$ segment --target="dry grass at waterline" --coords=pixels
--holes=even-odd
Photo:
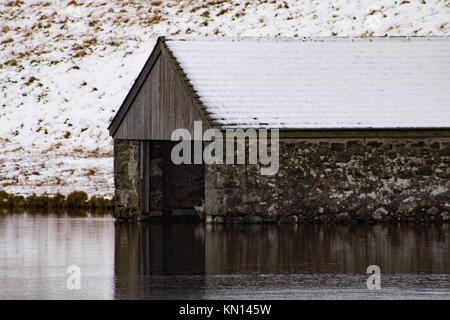
[[[80,211],[84,210],[88,210],[97,214],[103,213],[106,214],[111,214],[113,207],[113,201],[102,197],[94,196],[89,199],[87,193],[80,191],[71,192],[67,197],[59,193],[53,196],[45,195],[38,196],[34,194],[30,196],[26,197],[19,195],[10,194],[5,191],[0,191],[0,208],[7,209],[11,212],[19,212],[24,210],[33,211],[58,213],[63,211],[72,210]]]

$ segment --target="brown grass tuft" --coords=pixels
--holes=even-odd
[[[0,45],[10,43],[14,41],[12,38],[7,38],[3,40],[0,42]]]
[[[27,86],[31,85],[34,81],[39,80],[33,76],[31,76],[27,82],[24,84]]]
[[[24,4],[24,2],[20,0],[11,0],[13,1],[9,1],[4,5],[8,7],[12,7],[16,6],[19,7]]]

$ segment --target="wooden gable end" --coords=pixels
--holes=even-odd
[[[188,129],[193,137],[194,121],[202,121],[204,130],[210,127],[208,120],[204,116],[187,84],[180,73],[176,68],[176,64],[172,59],[166,49],[162,47],[145,79],[138,79],[135,84],[140,82],[141,84],[128,108],[124,113],[121,118],[115,120],[119,125],[114,128],[112,134],[115,139],[156,140],[170,140],[172,132],[177,129],[182,128]]]

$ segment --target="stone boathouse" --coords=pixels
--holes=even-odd
[[[316,221],[330,222],[361,221],[446,221],[450,217],[450,38],[346,38],[264,39],[182,39],[161,37],[109,127],[110,133],[114,139],[115,217],[120,220],[144,220],[155,217],[195,216],[193,202],[203,198],[207,222],[224,223],[242,223]],[[279,129],[279,168],[275,175],[261,175],[260,164],[174,164],[171,160],[171,151],[178,141],[171,141],[171,134],[178,128],[187,129],[194,138],[194,121],[201,121],[201,129]]]

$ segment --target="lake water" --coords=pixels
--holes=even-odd
[[[359,226],[327,225],[279,225],[224,226],[185,224],[117,224],[112,217],[89,217],[61,215],[21,214],[0,214],[0,299],[450,299],[450,228],[448,224],[423,227],[412,224],[394,226],[384,225]],[[378,265],[381,270],[381,290],[368,290],[365,284],[369,276],[365,271],[369,265]],[[75,264],[81,269],[81,289],[72,291],[67,288],[67,267]]]

